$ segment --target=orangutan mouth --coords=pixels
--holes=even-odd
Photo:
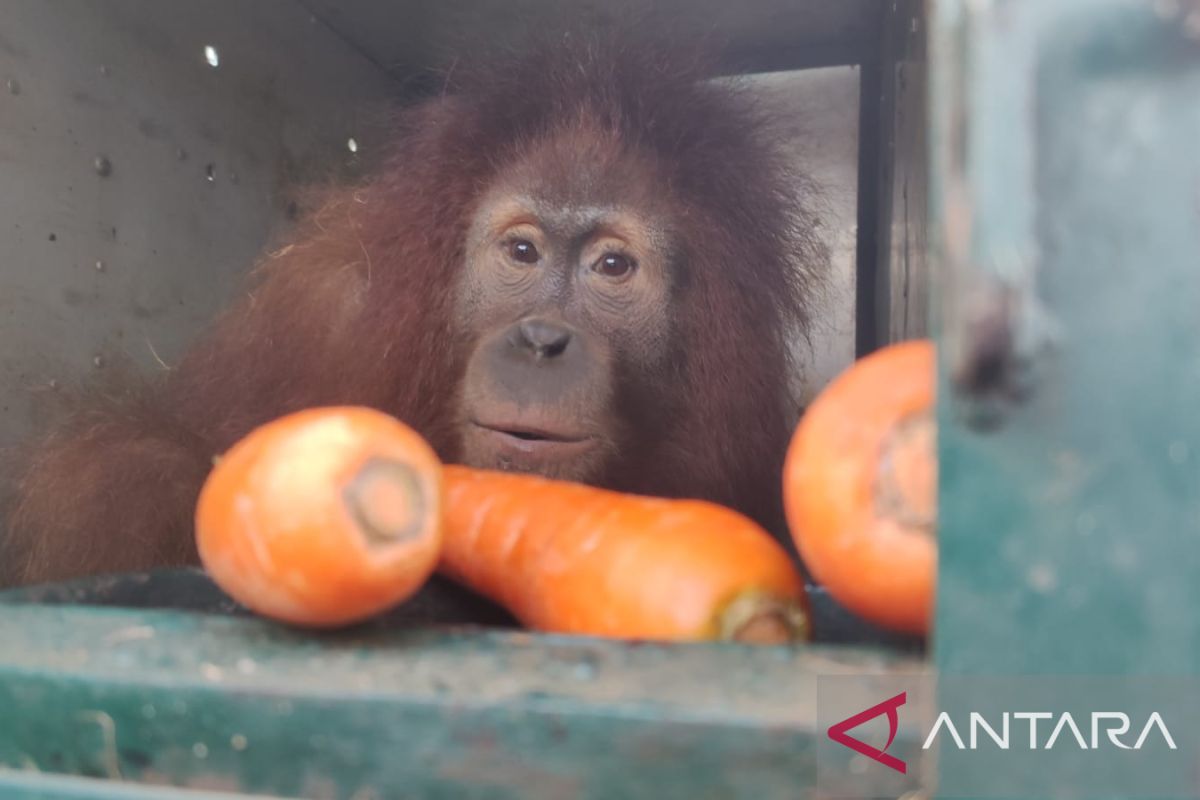
[[[501,451],[514,451],[525,454],[564,458],[574,456],[586,451],[595,443],[593,437],[583,434],[542,427],[508,423],[485,423],[478,421],[472,421],[477,430],[493,449]]]

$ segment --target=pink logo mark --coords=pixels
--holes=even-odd
[[[898,772],[906,775],[906,762],[886,753],[887,748],[891,745],[898,731],[898,708],[906,703],[906,691],[901,693],[872,707],[851,716],[832,726],[827,730],[829,738]],[[851,736],[846,732],[882,714],[886,714],[889,726],[889,733],[887,742],[882,749],[878,749]]]

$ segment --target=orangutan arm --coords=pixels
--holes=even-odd
[[[145,402],[91,408],[28,450],[16,467],[0,554],[0,583],[27,584],[66,579],[83,575],[196,563],[196,553],[190,534],[190,510],[212,459],[198,440]]]
[[[5,461],[0,491],[0,585],[48,582],[101,573],[195,564],[197,557],[192,535],[192,511],[213,458],[256,425],[295,408],[327,401],[340,382],[325,380],[326,372],[340,362],[328,350],[343,345],[331,331],[331,317],[354,289],[352,261],[342,270],[326,268],[335,250],[312,245],[289,248],[287,256],[270,259],[254,289],[230,309],[171,372],[156,383],[88,399],[81,410],[44,438],[27,444]],[[316,262],[309,256],[315,249],[327,260]]]

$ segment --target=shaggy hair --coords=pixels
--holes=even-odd
[[[394,144],[381,171],[359,185],[328,189],[285,246],[263,256],[242,299],[160,381],[92,405],[29,447],[16,467],[0,564],[9,582],[45,581],[98,572],[196,563],[190,515],[212,458],[260,423],[305,406],[352,403],[372,406],[398,416],[423,434],[446,461],[457,457],[453,409],[467,351],[453,320],[453,296],[468,224],[478,199],[498,171],[559,130],[583,128],[652,164],[680,217],[675,221],[683,248],[671,311],[681,357],[656,391],[679,409],[665,430],[641,431],[638,452],[624,455],[618,488],[661,495],[701,497],[733,506],[782,535],[781,472],[785,449],[799,410],[789,395],[789,338],[805,331],[809,292],[804,276],[817,272],[827,256],[815,237],[804,175],[796,175],[752,96],[726,81],[710,81],[707,63],[694,54],[638,44],[635,37],[571,33],[509,54],[492,55],[476,69],[457,64],[441,94],[397,113]]]

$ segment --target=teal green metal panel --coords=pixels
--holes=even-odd
[[[1200,29],[1184,20],[1189,5],[1132,0],[1046,0],[1010,2],[936,2],[932,46],[932,235],[938,272],[940,510],[938,600],[933,648],[941,709],[961,721],[972,710],[994,713],[1046,707],[1085,715],[1116,708],[1163,711],[1171,719],[1185,754],[1162,747],[1135,754],[1099,754],[1078,748],[973,753],[942,747],[938,783],[948,796],[1053,796],[1058,797],[1195,796],[1193,687],[1174,692],[1162,676],[1200,675],[1200,206]],[[1120,681],[1087,681],[1087,675],[1120,676]],[[1000,689],[983,676],[1010,676]]]
[[[935,666],[947,673],[1196,673],[1200,668],[1200,275],[1200,40],[1179,12],[1189,6],[1128,0],[1040,0],[1036,2],[937,3],[934,49],[933,216],[942,281],[941,528]]]
[[[0,767],[122,781],[304,797],[518,797],[791,798],[815,779],[817,675],[836,673],[867,676],[919,669],[917,664],[849,648],[634,644],[520,633],[367,631],[317,635],[294,631],[263,621],[183,613],[13,605],[0,616]]]
[[[28,771],[13,771],[0,769],[0,796],[6,800],[261,800],[266,800],[267,796],[177,788],[165,789],[161,786],[141,785],[125,782],[65,776]]]

